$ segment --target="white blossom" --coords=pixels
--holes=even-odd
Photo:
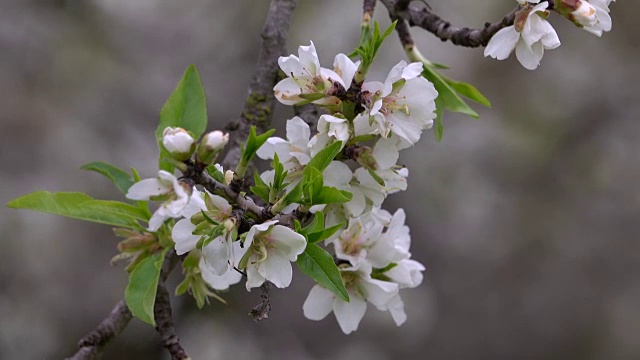
[[[166,171],[162,170],[158,174],[158,178],[144,179],[132,185],[127,192],[126,197],[133,200],[165,200],[154,213],[149,221],[148,231],[157,231],[167,218],[177,218],[182,216],[182,211],[188,204],[192,190],[190,186],[180,182],[174,175]]]
[[[392,309],[394,299],[398,296],[399,286],[394,283],[370,278],[371,266],[364,262],[358,267],[341,268],[341,274],[349,295],[350,301],[346,302],[322,286],[316,285],[312,288],[303,306],[304,314],[308,319],[318,321],[324,319],[329,313],[333,312],[342,331],[346,334],[356,331],[366,311],[368,301],[380,310],[385,311]]]
[[[544,50],[554,49],[561,45],[556,32],[547,20],[546,22],[548,2],[544,1],[530,9],[528,8],[522,9],[516,16],[515,24],[504,28],[497,32],[490,40],[483,55],[502,60],[506,59],[515,48],[517,58],[526,69],[533,70],[538,67],[543,56]]]
[[[320,67],[318,56],[313,42],[308,46],[299,46],[298,56],[280,57],[278,63],[281,69],[288,77],[280,81],[274,88],[276,98],[285,105],[293,105],[310,102],[320,105],[339,105],[340,101],[333,93],[339,90],[348,90],[360,62],[353,63],[345,54],[339,54],[335,57],[333,70]],[[336,89],[337,85],[342,89]]]
[[[208,243],[202,249],[202,260],[214,275],[221,275],[227,271],[229,261],[234,262],[234,257],[232,251],[232,239],[234,221],[229,219],[233,207],[222,197],[205,192],[195,190],[188,205],[183,212],[184,218],[176,223],[172,231],[172,237],[175,243],[175,250],[178,255],[182,255],[194,249],[203,236]],[[208,223],[209,220],[204,218],[204,214],[210,219],[220,224],[218,226]],[[211,236],[215,227],[219,228],[215,236]],[[200,228],[205,232],[196,232]],[[209,197],[206,201],[204,196]]]
[[[209,151],[221,151],[225,147],[229,140],[229,134],[217,130],[208,133],[204,135],[202,143]]]
[[[231,260],[227,265],[226,270],[220,275],[212,269],[203,256],[198,264],[204,281],[207,282],[210,287],[216,290],[227,290],[231,284],[232,285],[239,283],[242,278],[242,274],[234,269],[235,263]],[[246,251],[246,248],[241,248],[239,240],[233,243],[232,251],[233,253],[232,258],[240,259]]]
[[[318,132],[310,141],[309,145],[311,148],[311,155],[315,156],[318,152],[331,143],[335,141],[341,141],[344,147],[346,142],[351,136],[351,132],[349,127],[349,123],[347,119],[326,114],[320,116],[317,126]]]
[[[373,122],[377,128],[377,132],[384,137],[397,136],[409,145],[413,145],[418,141],[423,130],[431,128],[436,117],[435,110],[435,100],[438,94],[433,84],[420,75],[424,66],[419,62],[408,64],[402,61],[393,67],[384,83],[376,82],[366,82],[362,85],[362,89],[365,94],[365,102],[370,124]],[[359,124],[358,128],[361,132],[364,127]]]
[[[369,262],[373,267],[382,268],[390,263],[388,256],[390,251],[393,250],[393,243],[381,241],[378,241],[383,229],[383,224],[373,219],[363,216],[350,219],[348,226],[345,230],[341,231],[337,238],[333,242],[337,259],[348,260],[353,266],[358,266],[365,261]]]
[[[602,36],[603,32],[609,32],[612,28],[612,20],[609,14],[610,10],[608,7],[612,0],[582,0],[576,10],[572,14],[577,22],[581,25],[583,29],[599,37]]]
[[[414,288],[420,285],[423,280],[423,275],[422,273],[425,269],[424,265],[415,260],[409,259],[404,259],[396,263],[396,265],[383,274],[391,280],[391,281],[396,283],[402,288]]]
[[[286,126],[286,140],[278,137],[271,137],[257,150],[257,156],[263,159],[273,159],[275,154],[277,154],[280,162],[284,165],[285,170],[300,169],[310,161],[311,157],[310,136],[311,132],[308,124],[304,122],[301,118],[297,116],[287,121]]]
[[[290,262],[296,261],[298,256],[306,249],[306,239],[301,235],[282,225],[275,225],[279,221],[275,220],[252,226],[247,235],[244,244],[247,251],[243,259],[246,263],[247,280],[246,285],[247,290],[260,286],[267,280],[271,282],[278,288],[285,288],[290,285],[292,278],[292,268]]]
[[[185,130],[181,128],[177,127],[176,128],[170,127],[166,127],[163,132],[162,143],[166,150],[173,154],[181,154],[186,156],[190,155],[193,150],[193,146],[195,141],[191,135]]]

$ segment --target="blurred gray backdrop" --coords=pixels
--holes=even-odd
[[[404,292],[408,322],[397,329],[388,314],[370,308],[358,332],[345,337],[331,315],[321,323],[305,320],[300,307],[313,283],[296,271],[291,288],[273,293],[271,319],[256,325],[246,313],[260,298],[240,285],[225,295],[230,306],[213,303],[200,312],[188,296],[173,300],[178,333],[194,359],[640,359],[640,160],[639,33],[636,19],[640,6],[636,0],[612,3],[613,31],[598,39],[554,15],[551,19],[564,45],[545,54],[541,67],[535,72],[524,70],[514,58],[501,62],[484,58],[481,50],[454,47],[417,28],[413,35],[429,59],[452,66],[447,75],[476,84],[493,102],[493,109],[479,108],[481,120],[446,114],[444,140],[438,144],[428,131],[419,144],[403,153],[402,161],[410,167],[409,190],[387,200],[389,210],[404,206],[411,227],[414,257],[428,266],[422,287]],[[36,190],[82,191],[98,198],[123,198],[112,185],[98,175],[78,170],[85,163],[99,159],[126,168],[133,165],[146,177],[154,176],[156,148],[153,138],[159,110],[189,63],[199,66],[208,98],[211,130],[238,116],[255,63],[267,1],[171,0],[0,0],[0,203]],[[117,241],[108,227],[26,211],[11,210],[0,207],[0,359],[58,359],[75,352],[77,340],[99,322],[122,296],[128,278],[122,268],[109,266]],[[323,64],[330,65],[335,53],[351,51],[359,34],[362,1],[301,1],[292,23],[289,50],[314,40]],[[499,19],[515,5],[514,1],[431,0],[434,10],[455,24],[475,27]],[[136,320],[107,350],[105,359],[168,359],[154,330]],[[394,33],[385,44],[369,78],[381,80],[404,55]],[[279,107],[276,125],[280,127],[292,111]],[[385,9],[379,5],[375,17],[385,26],[389,23]],[[178,271],[171,278],[171,285],[179,281]]]

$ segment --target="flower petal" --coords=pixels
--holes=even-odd
[[[530,49],[524,41],[519,41],[516,50],[516,56],[519,61],[526,69],[531,70],[535,70],[539,65],[542,57],[543,45],[539,42],[534,44],[532,49],[531,47]],[[540,50],[535,51],[534,52],[533,47]]]
[[[204,264],[204,258],[201,258],[199,265],[203,279],[210,287],[216,290],[227,290],[230,285],[237,284],[242,278],[241,274],[230,267],[221,275],[217,275],[211,272],[209,267]]]
[[[224,237],[220,236],[211,241],[211,242],[202,248],[202,257],[204,260],[206,266],[216,275],[223,275],[227,270],[231,252],[230,244],[228,242]]]
[[[350,300],[348,303],[338,299],[334,303],[333,308],[335,317],[341,329],[345,334],[349,334],[354,331],[357,330],[360,322],[365,315],[367,306],[365,301],[359,296],[353,292],[349,292]]]
[[[303,305],[303,312],[305,317],[311,320],[318,321],[324,319],[333,309],[333,305],[335,298],[332,292],[319,285],[315,285],[309,293]]]
[[[155,211],[148,223],[148,227],[147,229],[152,232],[157,231],[162,225],[170,216],[166,215],[164,211],[160,211],[164,208],[162,207]]]
[[[516,46],[521,35],[516,31],[514,26],[508,26],[498,31],[490,40],[484,52],[484,57],[489,56],[498,60],[503,60],[509,57],[509,56]]]
[[[175,224],[172,230],[172,237],[175,243],[175,250],[178,255],[182,255],[194,249],[201,236],[193,235],[193,231],[195,230],[195,226],[191,223],[190,219],[182,219]]]
[[[258,273],[271,282],[278,288],[285,288],[290,285],[292,278],[292,268],[285,252],[279,249],[269,249],[267,257],[263,261],[258,264]]]
[[[275,225],[270,232],[271,242],[272,246],[284,252],[286,258],[290,261],[296,261],[298,255],[304,252],[307,243],[304,236],[295,232],[289,228],[281,225]]]
[[[172,189],[172,186],[163,182],[156,178],[148,178],[140,181],[132,185],[128,190],[126,197],[132,200],[149,200],[150,197],[157,196],[169,193]]]
[[[265,282],[265,278],[259,273],[258,268],[258,263],[257,263],[254,255],[249,260],[246,269],[247,279],[245,285],[247,290],[250,292],[251,288],[259,287]]]

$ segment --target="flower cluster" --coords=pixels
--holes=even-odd
[[[514,24],[498,31],[490,40],[483,55],[501,60],[505,60],[515,49],[517,58],[526,69],[533,70],[538,67],[544,54],[544,50],[554,49],[560,46],[560,41],[555,30],[546,19],[550,15],[548,1],[532,0],[517,0],[521,7],[516,13]],[[555,2],[554,10],[572,21],[579,27],[599,37],[603,32],[611,31],[612,25],[608,7],[612,0],[559,0]]]
[[[181,179],[162,169],[158,177],[139,181],[129,188],[127,197],[134,200],[162,202],[149,220],[148,231],[160,238],[169,233],[177,254],[185,257],[183,264],[185,279],[176,292],[181,293],[189,290],[201,307],[209,296],[218,297],[213,291],[226,290],[246,277],[245,286],[247,290],[260,287],[267,281],[279,288],[289,287],[293,276],[292,263],[302,257],[311,261],[311,265],[298,264],[305,273],[321,272],[334,283],[310,275],[318,282],[304,303],[303,312],[309,319],[320,320],[333,311],[344,333],[356,331],[369,302],[380,310],[390,312],[396,324],[400,325],[407,320],[399,290],[418,286],[422,281],[423,264],[411,259],[409,229],[405,224],[405,212],[401,209],[392,214],[381,208],[387,195],[407,189],[408,169],[398,164],[399,152],[418,142],[423,131],[432,127],[435,117],[435,100],[438,94],[433,85],[422,76],[423,64],[401,62],[392,68],[384,82],[354,80],[357,71],[364,77],[366,70],[343,54],[337,54],[332,69],[321,68],[314,44],[299,47],[299,55],[279,58],[280,67],[288,76],[274,87],[275,97],[285,105],[317,104],[327,111],[319,117],[315,134],[299,116],[286,121],[286,138],[270,137],[271,132],[259,136],[252,129],[235,171],[225,171],[214,161],[228,141],[228,135],[217,131],[206,134],[198,142],[191,133],[181,128],[166,127],[159,145],[169,157],[166,162],[184,173]],[[253,200],[242,191],[245,172],[253,156],[272,160],[272,169],[254,177]],[[321,258],[326,260],[324,265],[314,265]],[[316,244],[324,244],[334,255]],[[264,206],[259,205],[258,197],[263,200]]]
[[[399,293],[400,289],[415,287],[421,283],[424,266],[411,258],[409,228],[404,224],[405,214],[401,208],[393,215],[380,208],[387,195],[406,189],[408,170],[397,164],[400,150],[408,148],[418,141],[423,130],[431,128],[436,115],[434,101],[438,94],[433,85],[422,76],[423,64],[402,62],[393,67],[384,82],[375,81],[356,83],[353,78],[359,65],[342,54],[336,56],[333,70],[320,67],[315,47],[311,44],[299,47],[299,55],[280,58],[279,64],[288,77],[274,87],[276,98],[285,105],[298,105],[312,102],[325,108],[328,113],[319,117],[316,134],[311,137],[311,129],[302,119],[295,117],[286,122],[286,139],[272,136],[256,154],[263,159],[277,159],[287,171],[288,190],[301,181],[306,167],[317,153],[331,144],[340,143],[344,160],[333,160],[322,172],[325,185],[350,193],[352,198],[346,202],[312,206],[306,210],[326,215],[325,227],[336,226],[341,228],[324,242],[333,248],[341,276],[349,296],[348,302],[320,284],[314,286],[303,306],[305,317],[319,321],[333,311],[342,330],[348,334],[357,329],[369,302],[380,310],[389,311],[398,326],[406,320],[403,303]],[[259,176],[265,183],[273,186],[274,170],[269,170]],[[303,208],[293,204],[288,209]]]

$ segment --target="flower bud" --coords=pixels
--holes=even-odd
[[[590,4],[586,1],[579,1],[577,5],[578,5],[577,9],[571,13],[576,22],[583,26],[594,26],[597,24],[598,20],[596,16],[596,11],[595,7]]]
[[[225,185],[229,185],[232,181],[234,178],[235,173],[231,170],[227,170],[225,173]]]
[[[185,130],[181,128],[176,128],[168,127],[164,130],[162,142],[164,147],[172,156],[175,160],[183,161],[189,158],[195,149],[195,142],[192,136]]]
[[[216,157],[220,152],[225,147],[229,140],[229,134],[226,134],[220,131],[213,131],[204,135],[199,147],[198,152],[198,159],[201,163],[209,164],[213,163]]]

